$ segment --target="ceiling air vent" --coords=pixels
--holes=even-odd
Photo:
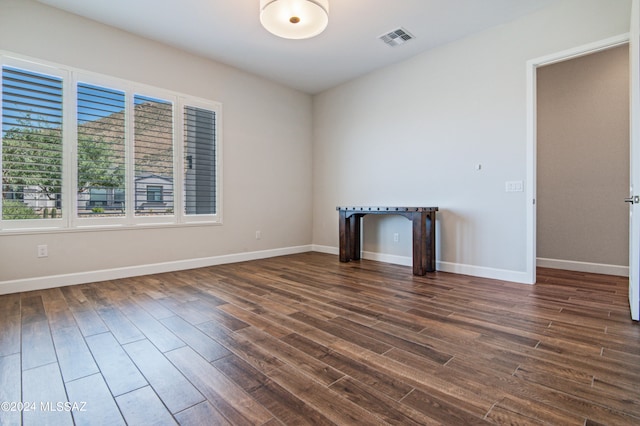
[[[411,39],[416,38],[413,35],[403,28],[399,28],[395,30],[380,36],[378,38],[388,45],[394,47],[403,44]]]

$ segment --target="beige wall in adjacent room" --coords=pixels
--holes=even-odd
[[[622,200],[628,196],[629,180],[629,77],[628,45],[623,45],[612,49],[539,68],[537,75],[537,258],[628,266],[628,207]]]

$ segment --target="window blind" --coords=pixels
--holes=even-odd
[[[4,66],[2,72],[2,219],[9,220],[26,219],[53,218],[61,216],[62,200],[62,189],[63,133],[62,129],[63,111],[62,107],[63,95],[62,79],[38,73]]]
[[[142,216],[152,216],[173,214],[174,210],[173,165],[173,104],[169,101],[136,95],[134,95],[134,140],[135,162],[135,214]],[[147,186],[161,187],[161,195],[157,196],[157,191],[147,192]]]
[[[184,111],[184,150],[185,154],[184,173],[185,213],[189,215],[200,214],[216,214],[216,112],[191,106],[185,106]]]
[[[79,82],[77,86],[77,133],[78,137],[77,160],[77,208],[78,216],[123,216],[125,212],[125,93],[120,91]]]
[[[59,65],[40,63],[0,55],[0,90],[2,130],[0,134],[0,171],[3,175],[0,190],[0,230],[76,229],[101,227],[114,228],[151,224],[222,223],[220,183],[221,141],[221,105],[215,102],[105,76],[99,76]]]

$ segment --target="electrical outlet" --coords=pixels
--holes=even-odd
[[[399,235],[398,233],[394,233],[393,236],[393,240],[396,244],[399,240]]]
[[[257,230],[259,231],[256,231],[255,236],[256,240],[260,240],[261,238],[261,231]]]
[[[46,245],[38,245],[37,248],[37,257],[40,258],[44,258],[48,257],[48,246]]]

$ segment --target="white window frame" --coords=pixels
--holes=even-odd
[[[179,154],[175,156],[182,163],[180,166],[180,190],[174,194],[180,203],[180,218],[184,223],[215,220],[216,216],[221,218],[222,210],[222,183],[222,143],[221,145],[222,124],[221,105],[217,104],[217,109],[212,108],[214,104],[208,101],[192,97],[180,99],[178,103],[180,113],[179,116],[181,132],[178,150]],[[184,198],[185,191],[184,178],[184,148],[184,111],[185,107],[193,107],[205,109],[215,112],[216,116],[216,154],[215,159],[216,181],[215,191],[216,195],[216,214],[187,215],[185,211]]]
[[[70,164],[68,152],[64,148],[65,141],[70,139],[70,123],[73,123],[67,115],[70,110],[66,94],[70,89],[70,72],[64,69],[43,63],[25,61],[10,57],[2,57],[0,64],[0,70],[5,66],[27,70],[36,73],[57,77],[62,79],[63,94],[63,113],[62,136],[63,140],[62,165],[62,176],[63,184],[61,188],[61,217],[44,219],[36,219],[2,220],[0,215],[0,230],[14,230],[14,229],[26,231],[59,229],[64,228],[69,221],[69,213],[68,205],[70,193],[69,188],[64,185],[65,178],[69,172]],[[0,164],[2,164],[2,158],[3,132],[0,131]],[[2,104],[3,94],[0,87],[0,118],[3,114]],[[2,208],[2,197],[0,194],[0,213]]]
[[[63,83],[63,160],[62,211],[61,217],[52,219],[4,220],[0,217],[0,233],[7,231],[29,232],[36,231],[99,229],[180,226],[187,226],[195,224],[222,225],[222,107],[221,103],[143,84],[81,70],[71,67],[28,58],[8,52],[0,51],[0,67],[8,66],[62,78]],[[126,163],[125,178],[125,216],[78,217],[77,175],[78,171],[77,122],[77,83],[82,83],[114,89],[125,93],[125,159]],[[134,102],[135,94],[170,101],[173,107],[173,214],[150,216],[135,215],[135,195],[133,126]],[[202,108],[216,113],[215,143],[216,155],[215,171],[216,181],[215,189],[216,214],[186,215],[184,203],[184,110],[186,106]],[[0,131],[0,165],[2,160],[2,135]],[[2,114],[2,94],[0,90],[0,117]],[[0,210],[2,207],[2,199],[0,195]]]

